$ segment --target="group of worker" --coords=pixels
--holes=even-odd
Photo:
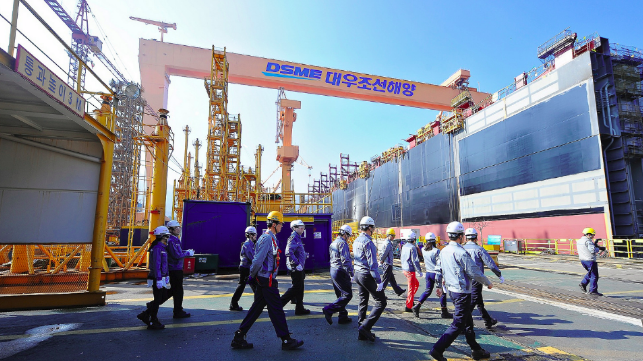
[[[398,286],[393,273],[393,251],[394,229],[388,229],[386,239],[378,251],[373,239],[375,221],[366,215],[359,223],[360,234],[353,242],[353,259],[347,242],[354,232],[349,225],[340,226],[337,238],[330,244],[330,274],[337,299],[322,309],[326,321],[332,325],[334,313],[338,313],[338,324],[352,323],[345,306],[352,300],[352,282],[356,282],[359,297],[358,316],[358,340],[374,342],[377,337],[371,330],[387,306],[384,290],[389,283],[398,297],[407,292],[405,312],[411,312],[419,319],[420,309],[435,287],[442,311],[441,318],[453,319],[450,326],[430,350],[430,355],[438,361],[448,360],[442,354],[462,332],[472,351],[473,360],[489,358],[490,354],[476,342],[472,316],[473,309],[478,307],[487,329],[498,323],[485,309],[482,294],[483,286],[494,287],[484,273],[484,266],[488,267],[503,283],[504,279],[495,263],[484,248],[477,244],[477,231],[472,228],[466,230],[460,222],[451,222],[447,227],[449,242],[442,250],[437,249],[435,233],[427,232],[421,251],[424,259],[425,271],[424,275],[419,261],[416,233],[411,232],[402,248],[400,257],[403,273],[407,279],[408,291]],[[281,232],[284,222],[282,213],[271,211],[266,220],[267,230],[259,237],[256,229],[251,226],[245,229],[246,240],[242,245],[240,255],[240,279],[230,304],[230,311],[243,311],[238,302],[247,284],[254,291],[254,301],[234,335],[231,345],[233,349],[250,349],[254,344],[246,342],[246,334],[266,307],[276,333],[282,341],[282,350],[294,350],[305,343],[291,337],[283,308],[290,302],[295,303],[295,315],[305,315],[311,312],[303,306],[306,253],[302,241],[305,225],[300,219],[290,222],[292,232],[286,247],[286,263],[293,285],[280,297],[277,279],[281,256],[276,235]],[[154,231],[155,239],[150,248],[148,285],[152,286],[154,298],[137,317],[153,330],[164,329],[157,317],[159,306],[174,296],[174,318],[191,317],[182,307],[183,291],[183,257],[195,255],[193,250],[182,251],[179,238],[180,224],[171,220],[166,226],[157,227]],[[578,242],[581,262],[588,272],[580,284],[581,289],[589,294],[602,295],[597,291],[598,271],[595,254],[606,248],[598,246],[593,228],[586,228]],[[426,289],[415,304],[415,295],[419,287],[418,277],[426,277]],[[455,308],[454,315],[448,312],[446,305],[447,291]],[[371,296],[376,304],[367,316],[368,303]],[[380,277],[379,266],[384,273]]]

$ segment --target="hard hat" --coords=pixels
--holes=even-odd
[[[301,227],[305,226],[303,221],[299,220],[295,220],[290,223],[290,225],[291,229],[297,227]]]
[[[167,224],[166,226],[169,228],[172,228],[181,226],[179,222],[175,220],[170,220]]]
[[[452,234],[460,234],[464,233],[465,230],[463,225],[459,222],[456,221],[449,223],[447,227],[447,233]]]
[[[352,228],[347,224],[345,224],[340,227],[340,235],[342,232],[350,236],[352,235]]]
[[[375,226],[375,222],[374,221],[371,217],[367,216],[364,216],[360,221],[360,226]]]
[[[394,228],[390,228],[386,231],[386,235],[388,236],[390,235],[395,236],[395,232]]]
[[[435,242],[436,240],[436,235],[434,233],[430,232],[429,232],[425,235],[425,239],[430,242]]]
[[[595,235],[596,233],[594,229],[592,228],[587,228],[583,229],[583,235],[590,234]]]
[[[414,232],[410,232],[407,237],[407,239],[415,241],[417,237],[415,233]]]
[[[167,227],[165,226],[160,226],[156,228],[155,228],[153,232],[154,235],[156,236],[169,235],[170,233]]]
[[[251,234],[257,234],[256,228],[252,226],[250,226],[246,228],[245,231],[246,234],[250,233]]]
[[[477,229],[472,228],[468,228],[467,230],[466,228],[465,234],[466,238],[470,239],[474,239],[477,238],[478,234],[476,230]]]
[[[267,219],[269,221],[283,223],[283,214],[277,211],[273,211],[268,214]]]

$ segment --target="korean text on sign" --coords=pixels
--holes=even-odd
[[[64,105],[72,111],[82,117],[85,112],[85,99],[81,96],[45,66],[23,47],[20,44],[18,51],[14,70],[30,81],[39,88]]]
[[[399,94],[401,93],[408,97],[413,96],[416,86],[415,84],[408,83],[400,81],[386,80],[375,78],[354,75],[349,73],[327,72],[326,75],[326,82],[335,86],[344,86],[348,88],[355,86],[356,88],[370,90],[383,93]]]

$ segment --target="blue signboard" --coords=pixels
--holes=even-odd
[[[489,235],[487,238],[487,245],[500,245],[501,243],[502,238],[501,235]]]

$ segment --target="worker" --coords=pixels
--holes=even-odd
[[[596,260],[596,254],[605,250],[605,247],[598,247],[598,239],[594,241],[596,231],[592,228],[585,228],[583,231],[583,236],[577,242],[578,255],[582,265],[587,272],[579,285],[582,291],[593,296],[603,296],[603,294],[598,292],[598,278],[599,280],[598,266]],[[590,286],[588,292],[587,288],[588,284]]]
[[[464,226],[458,221],[450,223],[447,227],[447,233],[450,241],[448,245],[440,251],[436,268],[436,282],[439,286],[444,280],[446,288],[455,307],[454,317],[451,325],[434,345],[430,351],[430,355],[438,361],[448,361],[442,354],[452,343],[460,333],[464,333],[467,342],[471,348],[473,360],[478,360],[491,357],[489,353],[476,342],[471,313],[471,285],[473,280],[486,285],[490,290],[493,285],[485,276],[462,246],[464,242]],[[443,290],[438,286],[436,293],[438,297],[442,296]]]
[[[255,252],[255,244],[257,240],[257,232],[255,227],[250,226],[245,229],[246,239],[242,245],[240,253],[240,261],[239,270],[240,276],[238,284],[231,301],[229,309],[232,311],[243,311],[242,307],[237,304],[246,286],[250,272],[250,268]],[[256,285],[252,283],[249,285],[254,293],[256,289]]]
[[[390,281],[390,283],[394,291],[398,296],[402,296],[406,291],[406,289],[402,289],[397,283],[393,271],[393,265],[394,255],[392,242],[395,238],[396,234],[394,228],[389,228],[386,233],[386,238],[379,248],[379,263],[382,268],[382,280],[385,290]]]
[[[489,254],[484,248],[477,244],[478,234],[474,228],[468,228],[465,232],[465,237],[467,241],[463,247],[469,254],[480,270],[484,273],[485,264],[500,280],[500,283],[504,283],[504,277],[502,277],[501,272],[494,261]],[[485,308],[482,293],[483,285],[475,280],[472,285],[471,306],[471,312],[477,307],[484,321],[486,327],[489,328],[493,327],[498,322],[495,318],[491,317]]]
[[[329,248],[330,256],[330,273],[337,300],[325,306],[322,310],[326,320],[330,324],[332,324],[332,316],[335,312],[339,312],[338,321],[339,324],[347,324],[352,322],[352,319],[348,317],[346,306],[353,297],[351,279],[354,275],[354,271],[349,248],[347,241],[352,234],[352,228],[346,224],[340,227],[338,236],[331,244]]]
[[[353,242],[354,264],[355,271],[354,280],[357,283],[360,300],[358,310],[358,340],[375,342],[375,335],[370,331],[383,312],[387,304],[386,296],[383,290],[384,284],[381,279],[378,269],[377,256],[377,249],[372,240],[372,235],[375,229],[375,222],[371,217],[365,216],[360,220],[359,226],[361,231],[359,237]],[[366,313],[368,307],[369,295],[375,300],[375,306],[367,318]]]
[[[163,226],[159,226],[152,231],[155,239],[151,244],[149,250],[149,259],[148,263],[149,267],[148,279],[152,281],[153,296],[154,298],[151,302],[147,303],[147,309],[141,313],[137,315],[137,318],[144,322],[149,330],[160,330],[166,327],[158,321],[158,311],[160,306],[171,296],[170,291],[170,279],[168,269],[168,264],[167,245],[170,233],[167,227]]]
[[[183,270],[184,264],[184,258],[190,256],[194,256],[194,250],[191,249],[183,251],[181,247],[181,241],[179,237],[181,234],[181,227],[179,222],[175,220],[171,220],[166,224],[170,234],[167,246],[167,255],[170,283],[171,285],[170,294],[174,301],[173,318],[189,318],[191,314],[184,311],[182,305],[184,295],[183,282],[183,278],[184,274]]]
[[[255,248],[255,254],[250,267],[249,283],[256,282],[254,301],[239,328],[235,333],[230,346],[234,349],[248,349],[253,348],[253,344],[246,341],[246,334],[262,313],[264,308],[268,306],[268,314],[278,337],[282,338],[282,350],[292,350],[304,345],[303,341],[291,338],[279,294],[278,283],[276,279],[279,267],[281,251],[278,247],[276,235],[281,231],[283,224],[283,215],[279,212],[273,211],[268,214],[266,222],[268,229],[257,241]]]
[[[423,277],[418,256],[417,247],[415,243],[417,236],[413,231],[408,236],[407,241],[402,248],[400,259],[403,272],[407,279],[407,285],[408,289],[406,303],[405,312],[413,312],[414,301],[414,297],[419,287],[419,282],[416,276],[416,272],[419,278]]]
[[[436,235],[430,231],[425,237],[425,244],[422,250],[425,268],[426,289],[421,295],[418,302],[413,307],[413,312],[415,316],[419,318],[420,309],[422,305],[432,293],[435,284],[437,260],[440,252],[436,245]],[[444,293],[439,298],[441,309],[441,317],[445,319],[449,319],[453,318],[453,315],[449,313],[446,303],[446,294]],[[442,287],[442,285],[438,283],[437,287]]]
[[[310,313],[310,310],[304,308],[303,304],[305,271],[304,272],[305,261],[307,256],[302,241],[301,236],[305,230],[305,226],[302,220],[293,220],[290,225],[292,230],[292,234],[288,239],[286,250],[287,261],[286,265],[290,274],[292,282],[292,286],[282,295],[281,299],[283,306],[292,301],[295,305],[295,315],[306,315]]]

